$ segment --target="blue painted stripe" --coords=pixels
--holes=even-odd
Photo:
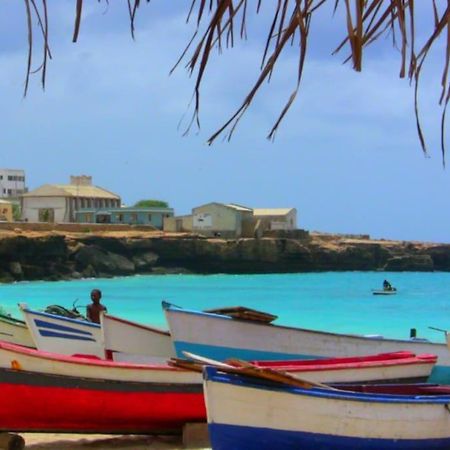
[[[90,341],[95,342],[97,341],[93,338],[92,338],[76,335],[61,333],[47,330],[39,329],[39,333],[41,336],[48,337],[53,337],[67,339],[73,340]]]
[[[209,434],[213,450],[273,450],[277,449],[290,450],[392,450],[448,450],[450,446],[450,437],[437,439],[370,439],[362,437],[349,437],[281,430],[254,427],[238,426],[213,423],[208,425]]]
[[[34,321],[37,327],[40,328],[52,329],[61,331],[65,331],[77,334],[87,335],[88,336],[92,336],[92,332],[88,331],[85,331],[75,328],[61,325],[50,322],[48,322],[38,319],[34,319]]]
[[[262,350],[244,349],[239,349],[228,347],[216,346],[204,344],[193,343],[182,341],[174,341],[174,345],[177,356],[181,358],[185,357],[182,351],[186,351],[206,357],[221,361],[231,358],[236,358],[248,360],[288,360],[311,359],[323,359],[323,357],[311,355],[297,354],[277,352],[271,352]]]
[[[69,318],[52,314],[41,312],[36,311],[28,309],[23,309],[23,311],[29,314],[43,317],[50,318],[63,322],[67,322],[80,325],[81,324],[87,327],[100,328],[99,324],[86,321]]]

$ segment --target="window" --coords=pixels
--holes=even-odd
[[[131,213],[130,216],[130,220],[132,223],[136,223],[137,221],[137,213]]]
[[[3,175],[0,175],[0,180],[3,180]]]
[[[148,214],[148,221],[151,222],[152,220],[152,214]]]
[[[118,222],[123,222],[123,214],[117,214],[116,217]]]

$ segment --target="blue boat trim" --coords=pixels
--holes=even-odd
[[[434,439],[372,439],[361,437],[347,437],[334,435],[322,434],[254,427],[239,426],[226,424],[209,423],[208,428],[213,450],[271,450],[277,449],[290,450],[363,450],[448,450],[450,446],[450,438]]]
[[[332,390],[320,388],[305,389],[254,378],[250,378],[240,375],[224,373],[214,367],[207,367],[204,370],[204,379],[216,382],[244,387],[256,388],[261,390],[281,392],[290,394],[341,400],[345,400],[378,403],[400,403],[423,404],[450,404],[450,395],[416,395],[379,394]]]
[[[311,359],[325,359],[323,357],[312,355],[297,354],[273,352],[259,350],[225,347],[179,341],[175,341],[173,342],[177,357],[185,358],[184,351],[200,355],[204,357],[210,358],[221,361],[231,358],[237,358],[247,360],[288,360]]]
[[[97,341],[93,338],[82,336],[70,334],[66,334],[52,331],[43,329],[39,329],[39,333],[41,336],[48,337],[54,337],[73,340],[90,341],[95,342]]]
[[[80,324],[87,327],[100,328],[100,325],[92,322],[74,319],[47,313],[41,312],[36,311],[25,308],[23,311],[33,315],[40,316],[48,318],[56,319],[60,321],[67,322],[75,324]]]
[[[34,319],[34,321],[37,327],[40,328],[52,329],[61,331],[65,331],[77,334],[87,335],[88,336],[92,336],[92,332],[80,330],[76,328],[61,325],[50,322],[48,322],[38,319]]]

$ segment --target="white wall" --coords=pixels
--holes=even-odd
[[[22,210],[22,219],[31,222],[39,222],[39,209],[53,209],[54,211],[55,222],[66,222],[69,220],[66,216],[66,199],[63,197],[23,197]]]

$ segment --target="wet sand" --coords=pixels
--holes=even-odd
[[[26,450],[86,450],[90,449],[101,450],[107,450],[111,449],[118,450],[179,450],[184,449],[181,436],[127,436],[105,435],[55,434],[51,433],[19,433],[25,440],[26,446]]]

